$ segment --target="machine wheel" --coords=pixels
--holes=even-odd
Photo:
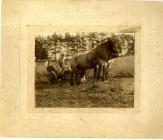
[[[50,84],[57,84],[58,81],[57,76],[54,72],[49,72],[47,76],[47,80],[48,80]]]

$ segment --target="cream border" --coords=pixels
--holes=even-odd
[[[163,138],[163,101],[163,85],[162,87],[163,80],[162,76],[163,70],[163,41],[162,37],[163,29],[163,6],[162,2],[133,1],[107,0],[91,0],[87,1],[79,0],[62,0],[64,1],[56,0],[4,0],[2,3],[2,33],[1,74],[0,113],[0,136],[11,137],[94,137],[139,138]],[[141,60],[140,67],[141,71],[140,76],[140,80],[141,84],[140,89],[140,111],[137,113],[130,113],[125,111],[108,113],[110,112],[92,113],[52,113],[48,112],[44,113],[33,113],[27,112],[27,51],[27,34],[28,32],[27,25],[48,25],[46,26],[53,25],[56,27],[62,25],[66,26],[73,25],[78,25],[82,26],[93,25],[97,26],[102,25],[106,26],[113,25],[141,25],[141,49],[140,56]]]
[[[26,72],[24,68],[23,73],[21,70],[21,80],[22,84],[21,85],[25,84],[28,86],[23,86],[23,87],[22,91],[26,91],[26,95],[21,96],[20,102],[20,106],[22,107],[23,112],[30,113],[98,113],[110,113],[139,113],[140,109],[140,57],[140,51],[141,53],[140,46],[141,29],[140,26],[88,26],[28,26],[30,25],[26,26],[26,40],[24,40],[24,43],[27,44],[25,50],[22,50],[22,52],[20,52],[21,57],[21,61],[22,60],[28,59],[25,61],[28,63],[21,63],[20,67],[26,68]],[[80,31],[87,32],[95,31],[98,32],[104,32],[108,31],[111,32],[131,32],[135,33],[135,74],[135,97],[134,108],[118,108],[120,109],[114,108],[35,108],[34,83],[34,72],[35,72],[34,68],[35,62],[33,61],[34,59],[34,42],[35,36],[39,34],[40,33],[47,33],[52,32],[55,30],[57,32],[67,32],[65,31],[76,32]],[[24,52],[26,52],[26,55],[24,55]],[[26,73],[28,74],[24,74],[24,70]],[[27,83],[25,82],[27,79]]]

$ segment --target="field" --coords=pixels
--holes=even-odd
[[[48,108],[57,107],[76,107],[76,108],[80,107],[84,108],[91,107],[101,107],[124,108],[130,108],[134,107],[134,56],[130,56],[126,57],[116,58],[113,64],[109,71],[109,75],[108,80],[104,81],[106,82],[101,81],[95,82],[97,83],[92,83],[93,70],[88,70],[86,74],[87,81],[78,86],[77,85],[73,86],[69,86],[69,81],[64,80],[58,81],[60,82],[56,85],[50,85],[46,80],[46,71],[44,68],[43,62],[41,63],[36,64],[36,71],[35,94],[36,107],[50,107]]]

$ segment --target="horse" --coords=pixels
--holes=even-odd
[[[104,42],[98,45],[97,47],[90,51],[85,53],[77,53],[73,55],[70,61],[71,70],[72,70],[70,82],[70,85],[74,85],[73,79],[75,74],[76,83],[79,85],[80,85],[80,80],[84,75],[87,69],[95,68],[94,69],[94,80],[92,81],[95,81],[99,79],[100,74],[101,70],[97,68],[99,67],[103,68],[103,80],[105,80],[106,70],[105,66],[106,62],[107,61],[114,58],[121,56],[122,49],[121,44],[121,40],[120,38],[116,36],[111,36],[113,37],[106,38],[108,39]]]

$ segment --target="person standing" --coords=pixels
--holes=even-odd
[[[58,61],[59,64],[62,70],[62,74],[64,74],[65,68],[65,55],[63,54],[61,54],[61,56]]]

